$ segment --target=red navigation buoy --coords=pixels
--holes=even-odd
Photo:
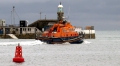
[[[16,45],[15,57],[13,58],[13,62],[19,62],[17,63],[24,62],[24,58],[22,56],[22,48],[19,43],[17,47]]]

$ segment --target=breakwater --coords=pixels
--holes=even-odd
[[[32,33],[33,34],[13,34],[19,39],[35,39],[36,38],[36,34]],[[95,34],[93,33],[87,34],[86,32],[85,37],[85,39],[95,39]],[[0,34],[0,38],[3,39],[12,39],[12,37],[11,37],[7,34]]]
[[[35,39],[36,35],[35,37],[35,34],[13,34],[19,39]],[[1,34],[0,37],[2,39],[12,39],[12,37],[11,37],[7,34]]]

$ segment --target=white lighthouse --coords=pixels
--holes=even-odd
[[[58,13],[57,11],[58,16],[58,20],[63,20],[64,13],[63,10],[63,6],[60,1],[60,4],[58,6]]]

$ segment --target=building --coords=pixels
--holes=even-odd
[[[41,32],[38,28],[34,27],[28,27],[27,24],[28,26],[28,21],[26,20],[20,20],[19,26],[2,26],[0,29],[0,34],[27,34],[40,33]],[[3,21],[2,19],[1,22],[4,22],[6,20]]]
[[[4,34],[27,34],[36,33],[40,33],[41,31],[35,27],[2,27],[3,33]]]
[[[62,6],[61,1],[57,8],[58,9],[57,14],[57,19],[48,19],[44,18],[46,19],[41,19],[34,22],[28,25],[30,27],[36,27],[40,30],[42,31],[45,30],[51,26],[55,23],[59,22],[59,20],[64,20],[64,16],[63,5]]]
[[[6,26],[6,24],[5,20],[1,19],[0,20],[0,27]]]

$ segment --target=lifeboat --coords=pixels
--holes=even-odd
[[[61,44],[67,42],[71,43],[72,44],[79,44],[83,42],[83,38],[84,38],[83,34],[78,33],[75,31],[75,27],[70,24],[70,22],[60,20],[59,22],[55,24],[47,30],[43,32],[44,33],[40,36],[42,37],[37,38],[37,39],[47,43],[50,44]]]

